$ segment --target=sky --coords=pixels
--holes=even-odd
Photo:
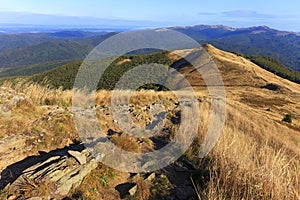
[[[176,26],[204,24],[209,25],[217,25],[221,24],[233,27],[245,27],[263,25],[282,30],[288,30],[300,32],[300,11],[299,13],[300,4],[300,0],[287,0],[283,1],[275,0],[213,0],[206,1],[198,0],[104,0],[0,0],[0,13],[14,12],[23,13],[36,13],[50,15],[88,17],[107,19],[135,21],[150,21],[156,23],[160,26]],[[0,23],[8,23],[15,22],[26,23],[23,19],[17,17],[20,15],[16,15],[14,20],[13,16],[7,17],[2,16]]]

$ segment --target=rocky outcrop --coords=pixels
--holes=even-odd
[[[84,178],[86,176],[94,169],[98,166],[98,162],[97,164],[96,160],[90,160],[89,162],[85,164],[78,167],[76,167],[68,172],[60,178],[57,182],[59,186],[58,185],[57,192],[61,195],[67,195],[71,188],[74,187],[74,188],[78,187]],[[60,171],[60,173],[63,173],[63,171]]]
[[[95,159],[91,158],[88,152],[84,150],[82,151],[83,146],[73,146],[71,147],[67,147],[63,149],[57,150],[37,156],[30,158],[25,159],[23,164],[27,167],[20,172],[16,174],[15,172],[16,176],[6,184],[5,189],[6,190],[13,194],[18,194],[26,184],[31,185],[37,185],[41,182],[55,185],[55,190],[51,192],[53,196],[63,196],[67,195],[72,188],[78,187],[84,178],[86,176],[94,169],[98,166],[98,162]],[[18,166],[16,165],[9,170],[17,170]],[[18,164],[22,165],[22,161]]]
[[[86,164],[87,160],[86,156],[81,153],[81,152],[69,150],[68,153],[76,159],[81,165]]]

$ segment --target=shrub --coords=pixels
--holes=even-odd
[[[283,119],[282,121],[285,122],[292,123],[292,115],[290,114],[286,114]]]
[[[49,98],[47,98],[44,100],[44,104],[47,105],[51,105],[52,102],[51,101]]]

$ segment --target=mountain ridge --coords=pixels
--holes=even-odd
[[[285,85],[293,85],[291,90],[295,90],[294,88],[300,86],[296,83],[292,82],[284,77],[280,77],[273,72],[275,71],[268,70],[248,59],[233,53],[223,51],[218,49],[212,45],[208,44],[203,46],[215,61],[221,73],[225,86],[229,86],[233,85],[238,86],[264,87],[268,84],[268,80],[275,80],[273,84],[281,85],[283,89]],[[147,64],[152,58],[158,58],[165,63],[170,63],[169,58],[173,62],[170,66],[183,74],[196,84],[195,86],[207,87],[200,74],[195,73],[195,68],[185,61],[178,60],[178,59],[174,52],[185,51],[185,50],[172,51],[166,58],[166,52],[162,52],[151,54],[131,56],[126,56],[118,58],[111,67],[124,70],[132,68],[132,59],[136,60],[136,62]],[[65,89],[71,89],[73,85],[77,72],[80,66],[81,62],[71,62],[71,63],[61,66],[52,69],[29,77],[29,80],[43,84],[48,84],[52,87],[57,88],[61,87]],[[116,83],[111,79],[116,80],[122,75],[120,73],[113,70],[111,72],[107,71],[108,74],[105,74],[105,77],[110,80],[101,80],[105,84],[109,83],[111,84],[100,89],[111,89],[110,85],[114,85]],[[260,77],[257,73],[263,74],[263,76],[267,76],[269,78]],[[67,78],[62,76],[66,74]],[[223,59],[222,56],[228,59]],[[113,73],[110,76],[109,73]],[[116,78],[116,74],[119,74]],[[280,78],[273,78],[278,77]]]
[[[278,33],[278,32],[284,34],[293,34],[297,36],[300,36],[300,33],[292,31],[288,31],[278,30],[265,25],[255,26],[248,27],[236,28],[224,25],[195,25],[191,26],[180,26],[168,27],[164,29],[172,29],[170,30],[177,29],[196,29],[200,30],[211,29],[222,29],[230,32],[239,31],[270,31]]]
[[[175,56],[176,52],[159,52],[160,57],[152,56],[160,61],[163,55],[175,62],[172,66],[184,74],[194,87],[194,94],[199,102],[200,123],[192,144],[185,154],[172,164],[162,169],[146,174],[133,174],[107,167],[101,162],[88,170],[80,171],[90,162],[89,151],[82,145],[94,141],[94,135],[85,140],[79,137],[74,120],[74,114],[82,115],[82,109],[71,110],[74,91],[45,87],[33,82],[24,82],[20,79],[6,82],[0,87],[0,101],[10,105],[13,113],[10,117],[0,117],[1,126],[0,139],[0,168],[1,172],[0,187],[0,198],[8,199],[39,197],[45,199],[53,198],[58,199],[68,198],[73,199],[144,199],[146,193],[146,199],[198,199],[200,195],[206,199],[296,199],[299,195],[299,162],[300,149],[299,145],[300,118],[299,114],[300,104],[300,90],[299,85],[279,77],[261,68],[244,57],[217,49],[211,45],[205,45],[204,47],[216,64],[224,81],[226,93],[226,99],[210,95],[194,67]],[[129,152],[140,153],[152,152],[173,141],[181,125],[182,105],[174,93],[170,91],[139,90],[134,93],[128,100],[127,91],[117,97],[122,103],[118,104],[121,114],[129,114],[134,123],[142,126],[156,122],[159,118],[151,114],[158,104],[166,108],[157,113],[164,114],[166,122],[162,130],[152,137],[139,139],[130,135],[120,127],[113,114],[112,99],[115,91],[99,90],[95,94],[90,111],[97,114],[97,120],[101,127],[101,132],[115,145]],[[208,135],[208,131],[214,124],[211,120],[212,112],[218,112],[218,108],[212,110],[211,102],[222,102],[226,100],[226,121],[217,143],[203,159],[199,159],[198,154]],[[119,68],[126,68],[144,55],[133,57],[127,55],[115,61]],[[181,50],[176,51],[197,52],[197,49]],[[76,75],[75,71],[67,70],[70,76]],[[91,120],[90,115],[78,119]],[[286,116],[291,116],[291,121],[284,121]],[[123,102],[129,101],[129,109]],[[186,140],[185,134],[178,139]],[[107,140],[101,140],[96,143],[101,144]],[[78,96],[85,104],[84,97]],[[65,186],[63,192],[57,190]],[[200,191],[198,197],[194,190]],[[49,181],[47,177],[56,177]],[[146,164],[153,164],[152,160]],[[104,153],[109,156],[114,154]],[[124,189],[124,184],[129,186]],[[126,167],[126,163],[120,165]],[[96,132],[95,137],[100,133]]]
[[[242,53],[251,56],[266,56],[273,57],[278,60],[291,69],[296,71],[300,71],[300,37],[297,33],[285,31],[279,31],[265,26],[261,26],[245,28],[233,28],[222,25],[209,26],[205,25],[198,25],[196,26],[191,26],[164,28],[164,30],[173,30],[178,31],[194,39],[202,45],[206,43],[212,44],[218,48],[226,51]],[[82,59],[96,46],[102,41],[118,32],[103,33],[99,35],[93,36],[94,33],[88,33],[77,31],[60,32],[50,33],[21,35],[20,38],[8,35],[0,35],[0,41],[4,41],[0,45],[0,58],[2,62],[0,68],[15,68],[24,67],[28,65],[32,65],[71,59],[78,60]],[[8,41],[4,38],[12,38]],[[39,54],[38,57],[34,54]]]
[[[258,56],[271,56],[277,59],[287,66],[291,69],[298,71],[300,71],[300,35],[294,32],[280,31],[270,28],[266,26],[262,26],[246,28],[242,28],[234,29],[222,26],[207,26],[199,25],[201,26],[196,26],[181,28],[169,28],[171,29],[183,33],[199,42],[201,44],[209,43],[212,44],[218,48],[226,51],[235,52],[239,52],[247,55]],[[289,52],[293,52],[292,54]]]

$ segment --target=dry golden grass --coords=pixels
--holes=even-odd
[[[236,68],[236,70],[246,70],[255,73],[259,80],[263,80],[267,83],[274,83],[289,89],[282,91],[272,91],[258,87],[260,85],[252,84],[247,87],[241,86],[244,80],[243,76],[231,83],[230,87],[226,87],[227,91],[227,120],[221,136],[217,144],[208,155],[208,156],[199,162],[200,169],[198,176],[196,176],[200,193],[203,199],[300,199],[300,184],[299,180],[300,176],[300,136],[299,127],[300,123],[298,113],[300,113],[299,101],[300,87],[296,84],[278,77],[264,70],[244,59],[229,53],[218,50],[211,46],[208,46],[209,53],[212,54],[215,60],[225,63],[224,71],[228,65]],[[291,112],[294,116],[292,124],[282,122],[283,114]],[[198,138],[203,138],[203,131],[205,127],[200,128]],[[204,118],[204,124],[209,124],[208,120]]]
[[[35,196],[35,197],[39,197],[47,199],[51,194],[52,196],[55,194],[51,193],[56,190],[56,186],[54,182],[49,182],[32,180],[27,178],[25,178],[23,183],[22,184],[21,188],[21,192],[25,198],[29,198]]]
[[[26,94],[27,99],[29,99],[37,105],[43,105],[47,104],[52,105],[67,106],[71,105],[73,92],[71,91],[64,91],[61,89],[56,89],[56,90],[45,87],[35,83],[31,83],[23,80],[24,79],[20,79],[18,80],[14,80],[14,82],[7,81],[2,84],[3,87],[11,88],[15,90],[17,93],[21,93]]]
[[[260,68],[249,61],[236,55],[218,50],[211,46],[207,46],[208,51],[220,66],[220,70],[224,78],[227,94],[227,109],[225,126],[217,144],[205,158],[199,160],[198,155],[200,145],[206,133],[210,119],[210,98],[205,88],[197,88],[197,96],[200,101],[200,126],[194,143],[186,153],[187,158],[198,164],[198,173],[193,176],[202,198],[211,200],[220,199],[273,199],[277,200],[286,199],[300,199],[300,101],[300,89],[299,85],[278,77]],[[9,133],[18,132],[26,130],[33,132],[32,127],[24,127],[43,115],[47,112],[40,107],[49,101],[55,106],[70,106],[72,101],[72,91],[51,90],[35,84],[13,84],[6,82],[5,86],[10,87],[27,96],[31,103],[24,103],[15,109],[13,115],[14,125],[5,119],[1,119],[1,126]],[[95,199],[103,197],[114,199],[118,198],[118,194],[112,192],[116,184],[129,180],[124,174],[111,170],[115,175],[115,179],[108,179],[108,187],[105,182],[108,173],[101,166],[90,174],[76,192],[89,199]],[[140,91],[135,93],[129,101],[138,110],[152,103],[163,103],[167,110],[172,110],[177,99],[171,92]],[[127,150],[137,152],[143,152],[136,139],[130,137],[125,134],[114,136],[112,140],[121,147]],[[104,131],[111,129],[120,132],[119,127],[114,123],[109,110],[99,111],[98,116]],[[112,91],[98,91],[94,103],[100,107],[109,107],[112,96]],[[61,128],[55,129],[56,134],[62,134],[61,138],[75,130],[70,118],[61,121]],[[140,199],[149,199],[149,186],[142,181],[139,185],[141,193]],[[266,83],[274,83],[282,86],[285,90],[275,91],[259,88]],[[294,119],[291,124],[282,122],[282,117],[288,113],[292,113]],[[119,100],[124,102],[128,100],[126,96],[119,96]],[[41,126],[48,125],[54,122],[43,122]],[[21,111],[26,107],[33,108]],[[188,69],[185,73],[192,73]]]
[[[136,195],[138,199],[143,200],[148,200],[150,198],[151,194],[150,189],[151,185],[148,181],[144,180],[140,179],[142,180],[137,181],[137,189],[138,191]]]
[[[227,100],[227,120],[221,138],[210,154],[200,163],[200,172],[203,177],[196,177],[200,193],[203,198],[212,199],[299,199],[299,191],[300,165],[299,161],[300,153],[300,138],[299,131],[294,129],[300,125],[298,119],[294,120],[293,124],[289,126],[285,123],[281,122],[282,113],[280,112],[283,108],[297,113],[299,108],[290,102],[296,101],[289,96],[289,101],[274,105],[271,112],[265,111],[265,109],[252,103],[244,102],[238,100],[245,94],[241,88],[230,90]],[[143,91],[136,94],[131,101],[139,106],[143,106],[158,99],[165,99],[165,102],[170,101],[170,93],[164,92]],[[198,142],[201,143],[209,123],[210,115],[210,105],[209,100],[201,102],[201,125],[199,129]],[[114,136],[112,140],[119,146],[129,151],[142,152],[136,140],[124,134],[120,136]],[[101,91],[97,95],[97,103],[105,105],[110,103],[111,92]],[[81,191],[92,199],[100,194],[99,190],[103,187],[95,185],[92,189],[83,187]],[[198,145],[195,143],[187,153],[188,157],[197,160]],[[246,91],[250,98],[256,95],[262,95],[266,92],[257,92],[258,88],[253,88],[253,91]],[[148,195],[148,189],[142,190],[147,192],[141,194],[144,200]],[[51,92],[45,92],[45,97],[51,97]],[[39,98],[35,98],[33,102],[44,102]],[[18,116],[21,125],[25,117]],[[203,99],[203,93],[199,92],[198,97]],[[63,97],[68,96],[69,92],[66,93]],[[141,183],[141,187],[147,187]],[[107,128],[111,127],[114,125],[108,125]],[[35,113],[39,108],[31,113]]]
[[[131,152],[140,153],[141,151],[141,147],[138,143],[137,139],[134,137],[126,134],[122,134],[119,136],[120,135],[116,135],[112,136],[111,141],[117,146],[127,151]]]
[[[205,177],[195,177],[199,179],[199,189],[203,197],[208,197],[208,199],[286,199],[299,199],[299,179],[300,177],[299,146],[290,146],[291,141],[282,139],[287,135],[292,134],[298,134],[297,140],[300,142],[299,133],[288,129],[283,126],[279,128],[273,125],[271,120],[266,119],[255,112],[248,111],[246,116],[239,109],[233,108],[229,105],[228,107],[227,116],[232,118],[227,121],[220,139],[217,144],[207,157],[200,162],[200,173]],[[280,139],[273,135],[282,130]]]
[[[284,123],[282,121],[283,114],[288,111],[295,113],[299,113],[299,104],[297,101],[298,96],[297,92],[279,93],[255,87],[227,87],[228,92],[226,122],[222,135],[217,144],[208,155],[208,156],[199,162],[199,173],[202,175],[195,177],[201,196],[206,199],[299,199],[300,157],[300,137],[298,128],[299,126],[299,119],[295,117],[292,124]],[[203,98],[206,91],[200,92],[196,95],[203,101],[200,104],[201,116],[201,122],[196,141],[186,154],[191,160],[198,161],[197,154],[201,143],[208,127],[210,118],[210,98]],[[163,99],[171,104],[166,103],[171,109],[170,105],[175,102],[170,92],[139,91],[130,101],[138,107],[142,107],[150,103]],[[100,91],[96,100],[105,104],[110,102],[111,93],[105,91]],[[125,146],[131,144],[132,140],[124,142],[120,140],[118,145]],[[252,101],[241,101],[246,97]],[[265,110],[270,107],[270,111]]]
[[[288,80],[275,75],[272,73],[267,71],[248,60],[242,57],[236,56],[235,54],[226,52],[218,49],[209,44],[204,47],[214,60],[218,67],[221,73],[224,80],[224,84],[229,86],[233,86],[235,87],[240,85],[243,86],[247,85],[248,86],[259,86],[263,83],[272,83],[280,85],[285,87],[294,92],[296,92],[299,94],[300,91],[299,84],[297,84]]]

